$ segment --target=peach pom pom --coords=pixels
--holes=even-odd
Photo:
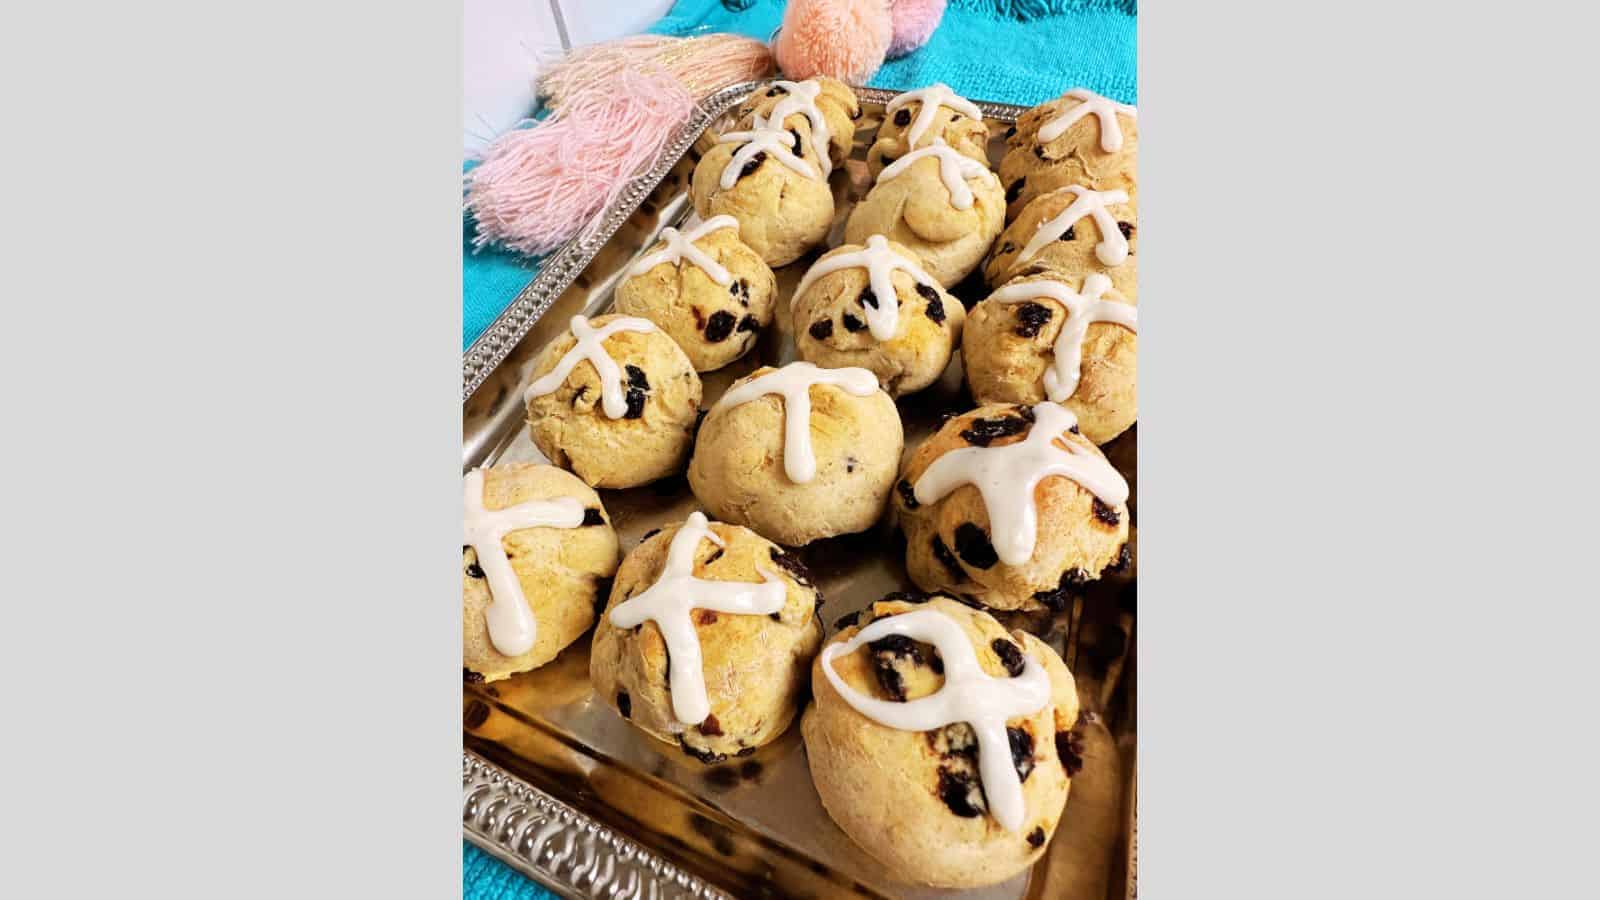
[[[892,39],[887,52],[888,58],[897,58],[918,49],[926,43],[942,19],[947,4],[946,0],[893,0],[891,9]]]
[[[862,84],[871,78],[884,61],[892,36],[892,26],[887,0],[790,0],[773,51],[781,70],[790,78],[803,79],[821,75],[830,76],[852,84]]]

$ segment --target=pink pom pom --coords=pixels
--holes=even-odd
[[[887,52],[889,58],[901,57],[917,49],[926,43],[940,22],[948,0],[893,0],[891,9],[892,29],[892,39]]]
[[[853,84],[863,84],[872,77],[884,60],[892,37],[892,27],[887,0],[790,0],[773,49],[778,63],[785,75],[798,80],[825,74]]]
[[[555,250],[616,199],[636,175],[654,164],[668,137],[687,119],[696,102],[687,89],[666,70],[642,72],[626,67],[609,78],[570,87],[557,111],[533,127],[509,132],[488,146],[481,164],[466,174],[466,208],[476,219],[475,249],[493,243],[523,254],[538,255]]]

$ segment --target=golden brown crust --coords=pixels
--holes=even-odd
[[[703,220],[726,213],[739,221],[741,239],[772,268],[789,264],[825,239],[834,215],[834,196],[826,179],[809,177],[768,156],[752,161],[730,189],[721,188],[722,173],[742,144],[727,141],[710,146],[693,171],[690,191],[696,212]],[[815,167],[815,152],[810,146],[810,126],[801,116],[795,128],[800,156]]]
[[[885,167],[914,149],[931,145],[939,138],[958,152],[987,166],[989,162],[987,151],[990,133],[987,123],[979,119],[974,119],[943,105],[935,111],[933,121],[920,137],[915,148],[909,145],[909,129],[922,109],[922,100],[909,103],[886,116],[867,154],[868,171],[875,180]]]
[[[756,345],[761,330],[772,322],[777,284],[773,273],[759,255],[742,241],[735,229],[722,227],[703,236],[694,244],[731,273],[730,285],[719,285],[697,265],[685,259],[677,265],[664,262],[639,275],[625,279],[615,290],[615,312],[650,319],[679,345],[699,373],[719,369],[743,356]],[[659,242],[646,251],[652,254],[665,246]]]
[[[990,177],[971,177],[964,180],[973,193],[973,205],[964,211],[953,207],[937,158],[926,157],[912,163],[910,168],[893,178],[876,183],[850,213],[844,236],[848,243],[864,244],[868,237],[877,233],[910,250],[924,270],[948,289],[966,277],[983,258],[1004,226],[1004,198],[997,179]]]
[[[795,558],[768,540],[743,527],[714,521],[709,527],[724,543],[723,548],[703,539],[696,550],[693,575],[701,579],[760,583],[763,570],[781,578],[787,587],[786,603],[777,621],[766,615],[747,616],[698,610],[693,614],[703,659],[702,668],[712,716],[706,722],[686,727],[676,723],[668,683],[669,652],[654,621],[626,630],[616,628],[606,616],[615,606],[651,587],[660,577],[672,539],[682,524],[671,526],[641,542],[623,561],[592,643],[590,676],[598,697],[610,706],[643,731],[708,762],[766,744],[786,731],[803,697],[807,668],[820,646],[822,630],[816,612],[820,596]]]
[[[970,311],[963,333],[962,355],[966,381],[979,404],[1013,403],[1030,405],[1046,399],[1043,376],[1055,364],[1054,344],[1066,322],[1067,309],[1057,301],[1041,294],[1030,301],[1003,303],[985,299]],[[1089,326],[1083,342],[1079,384],[1073,394],[1061,404],[1076,414],[1082,433],[1096,444],[1105,444],[1127,430],[1137,419],[1137,333],[1114,323],[1098,321]],[[1012,281],[1006,286],[1058,280],[1075,292],[1083,289],[1082,279],[1047,274],[1029,276]],[[1131,302],[1110,290],[1102,298],[1115,302]]]
[[[1118,266],[1108,267],[1099,261],[1095,248],[1104,237],[1094,216],[1086,216],[1071,225],[1071,237],[1051,241],[1027,260],[1019,260],[1021,252],[1042,225],[1067,209],[1077,198],[1073,192],[1063,189],[1040,197],[1029,204],[1017,219],[1000,234],[984,267],[984,279],[993,288],[1023,276],[1048,272],[1080,281],[1089,274],[1099,272],[1110,278],[1114,289],[1130,301],[1137,301],[1137,255],[1138,243],[1137,208],[1131,203],[1107,205],[1107,210],[1126,234],[1128,252],[1126,260]]]
[[[899,329],[890,341],[878,341],[868,329],[861,298],[870,281],[866,268],[852,267],[832,272],[817,280],[791,302],[796,348],[801,358],[827,368],[858,366],[873,371],[888,394],[897,397],[918,391],[933,383],[945,370],[958,345],[966,313],[962,303],[942,289],[928,287],[919,293],[916,278],[901,270],[890,275],[897,296]],[[845,244],[823,255],[818,261],[862,249],[861,245]],[[917,260],[911,250],[890,240],[889,247],[909,260]]]
[[[841,165],[852,149],[855,131],[855,120],[860,114],[859,102],[853,90],[843,82],[827,76],[819,76],[810,80],[821,84],[821,90],[815,103],[829,129],[829,155],[833,166]],[[739,108],[736,130],[751,128],[756,112],[767,117],[787,93],[777,85],[770,85],[757,91]],[[803,122],[807,127],[805,138],[809,142],[809,120],[802,114],[791,114],[780,127],[790,129]]]
[[[599,513],[602,523],[573,529],[535,528],[512,531],[502,542],[536,623],[535,644],[524,654],[509,658],[495,649],[488,633],[486,612],[493,599],[474,550],[467,546],[463,551],[463,666],[490,682],[545,665],[592,626],[597,606],[604,601],[619,561],[618,540],[596,492],[570,473],[553,466],[510,462],[484,469],[484,508],[494,511],[529,501],[571,497]]]
[[[634,366],[644,377],[643,401],[638,417],[609,418],[602,408],[601,379],[591,363],[580,359],[560,388],[528,401],[528,426],[535,445],[555,464],[571,470],[592,487],[629,488],[681,471],[689,458],[702,390],[701,381],[683,350],[661,330],[646,332],[621,331],[604,340],[604,349],[623,372],[625,387],[632,374],[627,367]],[[577,343],[569,331],[552,341],[542,352],[531,376],[534,380],[553,370],[563,355]],[[598,329],[617,317],[608,314],[590,321]]]
[[[817,473],[811,481],[799,485],[788,478],[785,468],[785,400],[772,394],[737,406],[713,409],[702,423],[689,470],[689,482],[696,496],[716,518],[746,526],[785,545],[800,546],[822,538],[867,530],[879,519],[894,483],[903,446],[902,426],[895,403],[881,391],[860,398],[834,385],[819,384],[811,386],[810,432]],[[765,367],[738,381],[735,386],[775,370]]]
[[[1043,853],[1061,817],[1071,781],[1058,755],[1056,735],[1076,723],[1078,702],[1071,674],[1053,649],[1024,632],[1007,633],[991,616],[945,597],[934,597],[923,604],[890,599],[873,604],[857,623],[837,633],[829,642],[847,641],[872,619],[922,608],[934,608],[955,620],[971,639],[981,666],[990,676],[1005,677],[1009,670],[994,646],[999,641],[1033,657],[1050,674],[1053,701],[1034,715],[1009,720],[1008,726],[1026,735],[1026,756],[1014,755],[1028,772],[1022,783],[1027,816],[1019,832],[1008,832],[988,814],[962,815],[943,798],[946,786],[954,782],[973,790],[978,782],[968,727],[956,724],[933,732],[899,732],[855,712],[822,673],[820,659],[811,666],[814,702],[801,721],[808,763],[822,803],[839,827],[899,880],[948,887],[970,887],[998,882],[1033,864]],[[883,700],[912,700],[935,692],[944,682],[928,658],[877,652],[870,646],[833,661],[837,674],[854,689]],[[886,680],[903,689],[902,697],[888,693]],[[879,668],[892,668],[893,675],[879,676]]]
[[[1034,198],[1074,183],[1098,190],[1126,190],[1132,201],[1137,203],[1137,161],[1138,131],[1136,118],[1119,112],[1116,118],[1124,139],[1119,150],[1110,153],[1102,149],[1099,117],[1092,114],[1083,116],[1053,141],[1041,145],[1036,136],[1041,126],[1080,101],[1072,98],[1058,98],[1028,110],[1018,118],[1014,132],[1007,139],[1008,150],[1000,162],[999,173],[1008,196],[1008,218],[1015,218]]]
[[[1130,530],[1127,506],[1108,507],[1080,484],[1064,476],[1048,476],[1039,482],[1034,495],[1037,511],[1037,541],[1032,558],[1016,567],[994,559],[988,513],[978,488],[964,484],[933,504],[916,504],[910,490],[935,459],[950,451],[974,445],[962,432],[976,433],[975,420],[1030,420],[1032,410],[1011,404],[989,404],[951,419],[915,450],[903,468],[894,501],[907,541],[906,572],[922,590],[947,592],[997,610],[1035,610],[1060,607],[1076,587],[1121,564]],[[986,446],[999,447],[1025,440],[1033,426],[1007,421],[1017,426],[1013,433],[993,439]],[[1098,448],[1084,435],[1065,432],[1059,438],[1102,456]]]

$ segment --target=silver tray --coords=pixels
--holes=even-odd
[[[1084,710],[1085,768],[1073,780],[1066,811],[1046,855],[1033,869],[998,885],[958,893],[894,883],[828,819],[812,787],[797,727],[751,756],[708,767],[635,730],[591,695],[586,637],[542,669],[494,684],[464,685],[464,821],[466,839],[563,896],[616,898],[842,896],[1012,900],[1016,898],[1124,898],[1134,896],[1135,618],[1136,530],[1134,564],[1125,575],[1096,583],[1062,613],[1001,615],[1008,627],[1025,627],[1057,647],[1076,677]],[[464,355],[464,468],[540,457],[525,433],[520,390],[541,347],[565,329],[571,314],[600,314],[629,263],[688,213],[687,176],[710,139],[706,132],[764,82],[750,82],[716,92],[672,138],[658,166],[638,178],[596,225],[548,258],[538,276]],[[830,539],[798,550],[826,598],[822,613],[825,624],[909,584],[903,572],[903,540],[886,521],[863,535]],[[697,504],[681,476],[636,489],[602,494],[625,551],[651,529],[686,516]],[[777,271],[780,297],[773,324],[746,358],[703,377],[707,409],[733,380],[764,364],[780,365],[795,359],[787,308],[793,287],[820,249]],[[851,204],[866,188],[865,148],[893,91],[858,88],[863,107],[853,156],[831,176],[838,212],[828,246],[835,246]],[[959,355],[939,383],[899,402],[908,453],[936,428],[942,413],[972,408],[961,382]],[[991,159],[1004,147],[999,133],[1026,108],[978,101],[991,129]],[[1135,489],[1136,427],[1103,449]],[[976,276],[951,291],[969,305],[987,294]]]

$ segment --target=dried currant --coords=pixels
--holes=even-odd
[[[743,178],[754,173],[766,159],[766,155],[765,151],[759,151],[753,155],[740,171],[739,178]]]
[[[999,560],[996,552],[985,531],[974,523],[966,522],[959,526],[955,533],[956,551],[962,561],[976,568],[986,570],[993,567]]]
[[[925,299],[926,303],[924,312],[927,317],[936,323],[942,323],[946,317],[946,312],[938,291],[931,286],[919,283],[916,288],[917,293]]]
[[[1120,522],[1120,514],[1114,509],[1102,502],[1099,498],[1095,498],[1092,505],[1093,513],[1096,519],[1109,526],[1117,526]]]
[[[991,643],[991,648],[996,654],[1011,677],[1017,677],[1021,675],[1025,667],[1024,657],[1022,652],[1013,641],[1003,638],[996,638]]]
[[[719,310],[709,317],[704,333],[706,340],[713,343],[718,343],[728,338],[732,333],[737,323],[736,319],[730,312]]]
[[[910,482],[902,478],[896,485],[896,490],[906,508],[909,509],[916,509],[920,505],[915,497],[914,489]]]
[[[1027,302],[1016,306],[1016,315],[1018,322],[1014,332],[1020,337],[1029,338],[1035,337],[1046,323],[1053,317],[1053,311],[1050,307],[1032,302]]]
[[[1025,433],[1029,428],[1030,422],[1019,416],[1007,416],[992,419],[978,418],[971,421],[966,428],[959,432],[960,437],[970,444],[985,448],[997,439]]]

